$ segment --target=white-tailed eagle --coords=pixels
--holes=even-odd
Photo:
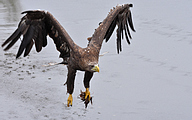
[[[52,14],[46,11],[35,10],[22,12],[22,14],[26,14],[22,18],[17,28],[13,34],[2,44],[2,47],[6,46],[3,50],[7,50],[13,46],[17,41],[23,34],[23,38],[16,56],[17,59],[24,51],[24,57],[28,55],[32,47],[35,43],[36,51],[40,52],[42,48],[47,45],[47,36],[51,37],[55,44],[57,49],[60,53],[60,57],[64,59],[62,63],[67,64],[68,71],[67,80],[65,84],[67,84],[67,92],[69,93],[68,102],[68,106],[72,105],[73,100],[72,95],[74,88],[74,82],[77,70],[85,71],[84,78],[84,86],[86,89],[86,91],[81,93],[81,99],[85,102],[86,108],[91,98],[89,90],[90,84],[89,84],[94,72],[99,72],[99,68],[98,63],[100,50],[104,39],[107,42],[110,38],[116,26],[117,26],[117,40],[116,38],[117,46],[117,52],[122,51],[121,44],[121,40],[125,37],[129,45],[131,36],[129,28],[133,31],[135,31],[133,26],[131,13],[130,8],[133,4],[125,4],[121,5],[118,5],[112,9],[110,11],[106,18],[100,23],[98,28],[95,31],[93,35],[89,38],[89,42],[86,48],[83,48],[79,46],[74,42],[66,31],[61,25],[53,16]]]

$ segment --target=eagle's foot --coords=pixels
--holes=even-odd
[[[67,101],[67,105],[68,107],[73,105],[72,104],[73,99],[72,94],[69,94],[68,100]]]
[[[91,105],[92,103],[92,97],[90,97],[90,93],[89,88],[86,88],[86,91],[84,92],[81,91],[80,97],[82,101],[84,101],[85,107],[86,109],[88,104],[91,100]]]

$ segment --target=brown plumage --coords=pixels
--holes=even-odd
[[[131,38],[129,27],[135,32],[132,21],[131,12],[129,8],[132,7],[132,4],[125,4],[123,5],[119,5],[112,9],[110,11],[106,18],[101,22],[99,26],[95,31],[93,35],[88,39],[89,43],[86,48],[82,48],[77,45],[71,38],[66,31],[54,17],[49,12],[37,10],[31,11],[26,11],[21,14],[26,14],[21,20],[18,27],[15,31],[2,45],[2,47],[6,46],[3,50],[7,50],[13,46],[17,41],[23,34],[23,39],[21,43],[18,51],[16,57],[17,59],[24,51],[24,57],[29,54],[33,45],[35,44],[36,50],[39,53],[47,44],[47,34],[53,39],[57,49],[60,53],[60,57],[63,58],[64,63],[67,64],[68,69],[67,82],[66,80],[67,88],[67,92],[72,95],[74,87],[74,82],[77,69],[78,70],[85,71],[84,84],[85,88],[89,88],[89,83],[94,73],[95,72],[99,72],[98,64],[99,54],[104,38],[107,42],[110,38],[116,26],[118,26],[117,31],[117,52],[122,51],[121,44],[121,39],[125,37],[129,45],[130,43],[129,38]],[[69,97],[68,102],[71,100]],[[87,100],[90,96],[89,94]],[[72,101],[71,104],[72,106]]]

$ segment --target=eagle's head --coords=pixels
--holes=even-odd
[[[81,69],[86,71],[93,72],[99,72],[99,66],[97,62],[88,62],[84,64],[83,63],[83,67],[81,64]]]
[[[89,71],[94,72],[99,72],[99,67],[98,63],[90,63],[88,64],[89,68]]]
[[[81,65],[82,70],[88,71],[91,72],[99,72],[98,58],[99,54],[98,56],[99,52],[98,54],[97,51],[94,50],[88,47],[89,48],[86,48],[82,49],[81,53],[81,57],[80,61],[81,61],[79,65],[80,67]]]

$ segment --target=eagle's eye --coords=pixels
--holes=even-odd
[[[95,67],[93,66],[95,65],[90,65],[91,68]]]

